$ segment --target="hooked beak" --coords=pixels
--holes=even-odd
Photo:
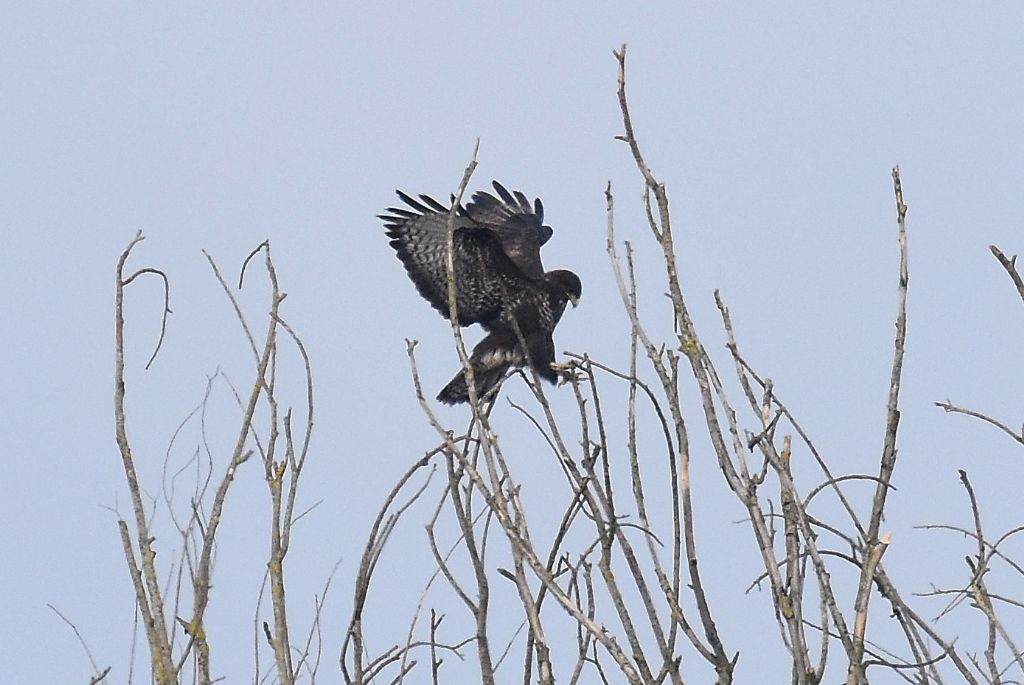
[[[573,307],[574,308],[578,307],[579,300],[580,299],[572,295],[569,295],[569,300]]]

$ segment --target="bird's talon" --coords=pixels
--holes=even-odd
[[[561,386],[572,380],[576,379],[575,369],[577,368],[576,362],[570,361],[568,362],[551,362],[550,366],[556,373],[558,377],[557,385]]]

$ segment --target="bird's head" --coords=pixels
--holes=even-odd
[[[582,285],[578,276],[573,272],[566,270],[555,270],[548,274],[549,279],[568,300],[575,307],[577,306],[582,293]]]

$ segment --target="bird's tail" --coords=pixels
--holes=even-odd
[[[474,383],[478,400],[490,399],[495,394],[508,368],[508,364],[495,368],[474,368]],[[451,405],[469,402],[469,391],[464,370],[460,369],[446,386],[437,395],[438,401]]]

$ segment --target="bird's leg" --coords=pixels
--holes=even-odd
[[[559,379],[557,384],[560,386],[568,382],[577,378],[576,371],[579,367],[579,363],[573,359],[565,362],[551,362],[550,366],[558,375]]]

